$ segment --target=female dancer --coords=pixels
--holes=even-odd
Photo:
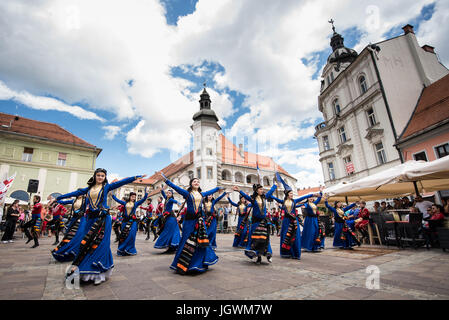
[[[185,190],[172,183],[162,172],[161,174],[166,184],[183,196],[187,204],[187,210],[184,219],[182,237],[173,261],[170,268],[181,274],[185,274],[192,271],[201,272],[207,271],[208,267],[218,262],[218,258],[210,245],[207,235],[206,228],[204,220],[205,218],[202,202],[203,198],[221,190],[218,187],[205,192],[201,192],[200,183],[199,179],[195,178],[191,179],[189,184],[189,188]]]
[[[175,203],[179,205],[179,202],[174,199],[172,190],[168,190],[166,195],[164,191],[166,184],[161,192],[165,200],[165,204],[162,215],[159,219],[159,227],[158,232],[159,236],[153,248],[160,249],[167,249],[166,253],[167,252],[177,251],[176,250],[181,239],[180,232],[176,217],[174,213],[172,208]]]
[[[321,201],[322,195],[322,190],[318,195],[314,194],[309,197],[307,202],[304,204],[305,212],[305,216],[301,243],[303,248],[308,252],[319,252],[319,250],[322,246],[321,244],[322,240],[321,238],[320,229],[317,212],[317,204]],[[312,197],[318,197],[314,202]]]
[[[352,249],[355,241],[360,247],[360,244],[357,239],[353,231],[347,226],[346,221],[347,217],[344,213],[348,210],[354,207],[357,203],[354,203],[342,209],[342,203],[339,201],[335,201],[334,207],[330,206],[327,201],[328,199],[327,194],[325,197],[325,204],[328,209],[333,213],[335,221],[334,234],[334,239],[333,246],[338,247],[344,249]]]
[[[67,277],[74,273],[78,269],[81,276],[81,280],[86,281],[93,280],[96,285],[106,280],[110,275],[114,266],[112,254],[110,247],[110,240],[112,225],[112,220],[108,210],[107,200],[108,192],[146,176],[135,176],[123,179],[109,184],[106,177],[107,171],[99,167],[94,173],[87,183],[88,187],[58,197],[57,200],[73,197],[77,197],[86,194],[86,200],[87,218],[85,227],[83,232],[85,235],[81,243],[79,251],[72,264],[73,266],[67,276]]]
[[[282,221],[280,236],[280,254],[282,258],[287,258],[300,259],[301,253],[301,234],[299,224],[299,219],[296,210],[298,203],[313,196],[314,195],[308,195],[295,199],[293,191],[282,179],[278,173],[276,173],[276,177],[284,186],[284,191],[285,197],[283,201],[274,196],[270,195],[269,199],[273,199],[283,206],[281,208],[284,212],[284,217]],[[275,191],[277,187],[276,179],[273,187]]]
[[[212,248],[214,251],[217,247],[216,241],[217,225],[217,214],[214,207],[227,193],[223,192],[217,199],[213,199],[213,195],[206,196],[208,197],[203,198],[203,205],[205,213],[206,218],[205,222],[206,224],[208,237]]]
[[[261,256],[263,255],[267,257],[267,262],[272,263],[272,251],[269,238],[268,222],[266,217],[267,213],[266,202],[266,198],[270,198],[272,193],[274,192],[275,186],[273,186],[265,196],[263,188],[260,184],[254,184],[253,187],[254,194],[250,197],[236,186],[233,187],[233,190],[238,192],[252,204],[252,223],[250,227],[249,237],[247,246],[245,250],[245,255],[252,259],[257,256],[256,264],[260,264],[262,259]]]
[[[137,251],[135,247],[135,242],[138,229],[139,220],[136,214],[136,209],[145,201],[148,196],[148,192],[146,187],[144,197],[140,200],[136,202],[136,193],[131,192],[129,196],[129,201],[126,202],[118,199],[113,195],[112,197],[115,201],[124,206],[124,214],[119,239],[119,243],[117,251],[117,255],[122,256],[132,255],[136,255]]]
[[[249,222],[248,217],[249,213],[249,209],[252,205],[241,195],[239,201],[237,204],[230,199],[228,194],[227,200],[228,198],[229,203],[237,208],[238,219],[237,226],[234,238],[233,247],[245,248],[247,243],[249,230]]]
[[[52,250],[52,254],[55,259],[60,262],[71,261],[75,258],[79,251],[80,244],[84,236],[83,230],[85,229],[86,219],[84,216],[86,203],[85,199],[85,195],[81,195],[75,199],[66,201],[62,200],[58,201],[59,204],[64,205],[71,204],[71,218],[67,225],[66,231],[64,237],[57,247]]]

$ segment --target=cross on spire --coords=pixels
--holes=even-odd
[[[335,32],[334,20],[332,18],[328,21],[331,25],[332,23],[332,27],[334,34],[336,31]]]

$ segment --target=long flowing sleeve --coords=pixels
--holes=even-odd
[[[126,202],[123,201],[118,199],[115,195],[112,195],[112,197],[114,200],[115,201],[118,203],[122,205],[126,205]]]
[[[221,200],[226,194],[226,192],[223,192],[218,198],[214,200],[212,205],[215,206],[215,204]]]
[[[183,189],[176,185],[168,179],[164,182],[171,187],[177,192],[183,196],[185,198],[187,198],[189,196],[189,192],[188,191]]]
[[[238,204],[233,202],[229,197],[228,195],[227,199],[232,206],[237,207],[238,207]]]
[[[271,199],[272,199],[281,204],[284,204],[284,201],[278,198],[273,195],[269,195],[271,196],[266,198]]]
[[[165,190],[161,190],[161,193],[164,199],[167,199],[167,197],[164,191]]]
[[[276,191],[277,186],[275,183],[268,192],[267,191],[266,198],[271,198],[273,193],[274,193],[275,189]]]
[[[253,199],[244,192],[241,190],[238,192],[246,199],[252,203]]]
[[[306,195],[293,200],[296,206],[296,203],[300,202],[309,198],[313,197],[313,194],[309,195]]]
[[[74,202],[73,198],[72,200],[61,200],[57,201],[58,203],[64,205],[73,204]]]
[[[319,201],[320,202],[322,198],[322,193],[320,190],[320,195],[314,202],[315,205],[318,205]]]
[[[207,197],[207,196],[211,195],[220,190],[220,188],[218,187],[215,188],[201,193],[203,197]]]
[[[87,187],[82,189],[74,191],[70,193],[65,194],[57,197],[56,199],[57,201],[68,198],[75,197],[76,197],[87,194],[89,187]]]
[[[113,182],[109,184],[108,185],[109,190],[113,190],[118,188],[124,185],[131,183],[137,179],[143,176],[140,175],[138,176],[134,176],[126,178],[123,179],[115,182]]]
[[[137,201],[136,206],[136,208],[143,204],[147,198],[148,197],[148,193],[145,193],[143,198],[141,200]]]
[[[334,215],[338,213],[337,212],[336,209],[329,205],[329,204],[326,200],[325,203],[326,208],[333,212]]]
[[[348,209],[349,210],[355,206],[356,206],[356,203],[352,203],[352,204],[344,208],[343,210],[345,213]]]

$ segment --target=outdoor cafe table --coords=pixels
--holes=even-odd
[[[404,221],[402,217],[403,215],[410,214],[411,210],[409,209],[390,209],[392,210],[388,210],[385,212],[392,213],[397,213],[399,216],[400,221],[395,220],[391,221],[385,221],[386,224],[394,223],[394,230],[396,241],[398,247],[401,247],[401,240],[400,231],[398,230],[399,224],[409,223],[407,222],[409,221]]]

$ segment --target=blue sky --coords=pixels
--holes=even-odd
[[[199,108],[198,99],[204,81],[212,97],[212,106],[222,121],[223,132],[232,141],[235,136],[238,144],[260,132],[276,138],[277,144],[273,156],[288,171],[301,179],[299,186],[317,185],[322,182],[317,145],[313,137],[313,127],[323,120],[316,107],[321,71],[331,50],[329,41],[332,31],[327,21],[332,15],[338,32],[344,36],[346,46],[354,48],[402,34],[401,27],[407,23],[413,24],[419,41],[422,23],[422,38],[434,40],[433,47],[443,46],[445,34],[429,36],[430,25],[437,22],[446,4],[441,1],[422,1],[402,11],[386,1],[378,3],[381,24],[373,30],[364,28],[365,20],[348,13],[348,7],[365,14],[369,5],[350,0],[339,8],[336,2],[328,7],[315,3],[286,1],[283,8],[268,1],[249,1],[244,4],[223,0],[215,2],[184,0],[151,0],[144,4],[131,0],[125,9],[114,3],[103,14],[104,20],[96,20],[102,0],[93,1],[91,6],[70,1],[71,5],[67,7],[53,0],[47,0],[47,8],[33,7],[18,17],[12,8],[14,1],[5,1],[0,8],[9,19],[0,20],[0,26],[7,30],[5,38],[0,41],[11,46],[0,52],[0,106],[0,111],[38,120],[56,123],[81,138],[103,149],[96,164],[121,177],[144,173],[151,174],[167,165],[190,149],[188,135],[193,113]],[[51,24],[34,16],[32,10],[45,12],[50,6],[57,19]],[[120,15],[122,25],[116,27],[115,15]],[[53,107],[46,106],[45,98],[51,98]],[[312,21],[298,21],[309,15]],[[255,144],[250,144],[249,151],[255,151]],[[108,126],[118,133],[111,135]],[[47,36],[45,30],[56,33]],[[104,33],[113,27],[115,32]],[[446,51],[440,52],[446,60]],[[32,101],[27,94],[37,98]]]

